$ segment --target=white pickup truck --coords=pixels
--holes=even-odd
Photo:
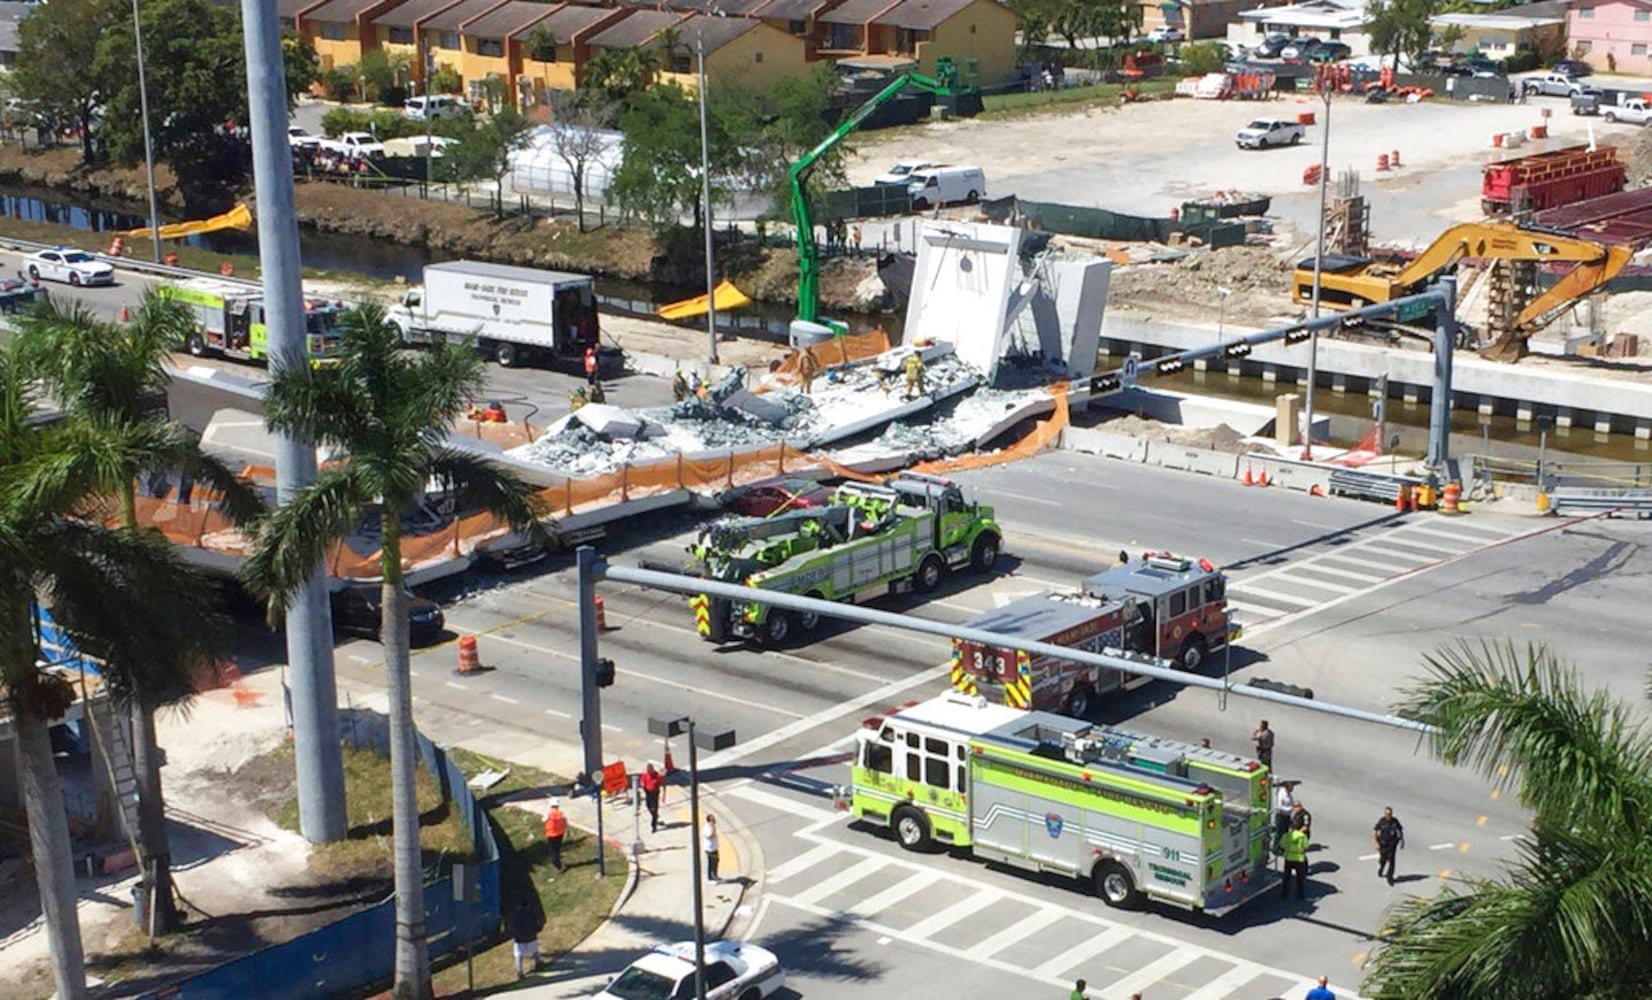
[[[1528,95],[1560,96],[1567,97],[1596,90],[1581,80],[1563,73],[1552,72],[1537,76],[1527,77],[1521,83],[1523,92]]]
[[[1644,126],[1652,121],[1652,106],[1644,99],[1634,98],[1615,105],[1601,105],[1600,110],[1601,117],[1608,122],[1622,122]]]
[[[336,139],[323,139],[317,145],[319,149],[342,154],[347,157],[355,159],[380,156],[384,154],[384,146],[369,132],[345,132]]]
[[[1243,149],[1259,149],[1271,146],[1294,145],[1302,142],[1306,135],[1305,127],[1301,124],[1280,119],[1259,119],[1252,121],[1237,132],[1235,139],[1237,147]]]

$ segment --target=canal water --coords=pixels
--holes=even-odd
[[[363,236],[323,232],[300,227],[302,264],[311,269],[357,273],[380,280],[400,279],[418,284],[424,265],[454,259],[459,255]],[[145,207],[116,200],[83,200],[67,197],[62,191],[24,186],[0,193],[0,217],[66,226],[93,232],[120,232],[149,226]],[[661,305],[701,295],[705,288],[635,281],[599,276],[595,284],[599,301],[604,311],[659,319],[655,312]],[[718,331],[754,338],[785,342],[794,311],[789,305],[754,302],[737,310],[718,313]],[[183,243],[215,253],[256,256],[257,242],[255,230],[223,230],[187,238]],[[856,334],[881,326],[896,340],[901,335],[901,317],[852,314],[841,317]],[[676,324],[688,329],[704,331],[704,319]]]

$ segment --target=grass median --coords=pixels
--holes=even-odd
[[[501,850],[501,912],[508,916],[522,898],[536,902],[545,919],[539,938],[542,968],[552,968],[559,957],[577,945],[607,918],[626,882],[627,860],[624,850],[609,844],[606,855],[607,877],[598,877],[595,835],[570,827],[563,849],[564,871],[558,872],[548,861],[540,812],[513,803],[527,797],[537,802],[568,780],[531,767],[502,762],[456,748],[450,756],[468,778],[486,771],[510,771],[503,779],[478,797],[489,818]],[[516,981],[510,936],[503,933],[494,945],[482,945],[473,958],[471,974],[478,993]],[[462,994],[466,988],[466,964],[462,958],[435,974],[437,996]]]

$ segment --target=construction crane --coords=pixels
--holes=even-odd
[[[953,96],[957,85],[957,71],[950,60],[942,59],[937,64],[937,79],[915,72],[904,73],[895,77],[880,91],[841,122],[830,135],[796,161],[787,173],[799,257],[798,320],[817,322],[819,303],[819,264],[812,212],[804,185],[809,174],[820,159],[860,126],[863,121],[910,86],[943,97]]]
[[[1496,339],[1480,353],[1491,361],[1514,362],[1525,355],[1527,339],[1575,301],[1603,287],[1631,261],[1633,248],[1529,229],[1506,223],[1467,223],[1450,228],[1412,260],[1326,256],[1321,267],[1320,304],[1333,309],[1352,309],[1420,292],[1432,278],[1467,258],[1498,261],[1490,276],[1493,311],[1488,327]],[[1314,270],[1311,258],[1298,265],[1293,278],[1293,300],[1301,305],[1312,302]],[[1536,266],[1545,263],[1573,263],[1577,264],[1546,291],[1534,296]]]

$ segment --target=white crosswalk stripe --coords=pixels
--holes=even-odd
[[[1287,982],[1304,982],[1303,974],[1269,967],[1151,930],[1130,927],[1089,911],[1031,894],[987,885],[966,873],[939,870],[922,861],[890,854],[827,837],[842,828],[815,825],[795,832],[804,850],[768,872],[764,897],[768,903],[789,906],[821,918],[849,918],[869,932],[1057,988],[1070,988],[1073,978],[1085,975],[1109,996],[1160,990],[1172,984],[1188,992],[1185,1000],[1229,1000],[1250,982],[1266,977]],[[997,904],[1015,905],[1030,912],[969,947],[949,943],[961,937],[951,930]],[[1108,964],[1118,968],[1121,958],[1107,954],[1125,944],[1133,955],[1145,947],[1158,956],[1124,972],[1111,984],[1103,982]],[[883,916],[902,900],[912,902],[905,910],[928,914],[902,927],[898,917]],[[825,899],[862,895],[835,911],[821,905]],[[775,891],[776,872],[787,882],[784,893]],[[930,890],[944,894],[926,906],[924,894]],[[805,871],[809,885],[796,884]],[[1201,970],[1188,977],[1195,961]]]

